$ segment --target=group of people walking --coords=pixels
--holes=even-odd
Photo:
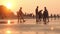
[[[43,10],[38,11],[38,7],[39,9],[38,5],[35,11],[36,11],[36,22],[42,21],[40,20],[43,19],[44,24],[48,23],[49,21],[49,16],[48,11],[46,7],[44,7],[44,12]],[[43,11],[43,13],[41,12]]]
[[[41,22],[42,17],[45,25],[48,19],[48,23],[49,21],[49,17],[48,10],[47,10],[45,6],[44,8],[44,12],[42,13],[43,10],[38,11],[38,7],[39,9],[38,5],[35,11],[36,11],[36,22],[38,22],[38,18]],[[18,19],[18,23],[22,23],[22,21],[25,22],[24,17],[23,19],[24,15],[23,17],[24,13],[22,11],[22,7],[20,7],[19,11],[17,13]]]

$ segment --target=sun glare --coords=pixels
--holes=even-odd
[[[11,7],[11,3],[6,3],[6,7],[10,9]]]

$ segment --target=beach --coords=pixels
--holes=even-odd
[[[60,19],[58,20],[59,19],[53,20],[55,19],[48,21],[50,22],[46,24],[42,24],[45,23],[43,21],[39,22],[38,23],[40,24],[36,24],[35,19],[24,19],[27,21],[23,23],[19,23],[18,25],[17,19],[13,19],[11,20],[12,22],[13,20],[14,24],[0,24],[0,34],[60,34]],[[2,20],[0,20],[0,21],[4,21]],[[7,20],[6,19],[6,21],[7,21]]]

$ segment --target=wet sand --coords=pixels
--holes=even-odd
[[[10,20],[15,22],[15,24],[0,24],[0,34],[60,34],[60,20],[53,20],[49,22],[47,25],[44,25],[43,22],[39,22],[39,24],[36,24],[35,19],[26,19],[26,22],[20,24],[17,24],[17,20],[14,19],[14,20]],[[15,21],[16,21],[16,22]]]

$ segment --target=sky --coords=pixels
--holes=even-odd
[[[49,13],[50,14],[60,14],[60,0],[0,0],[0,5],[3,5],[7,7],[7,5],[11,7],[8,8],[10,9],[15,13],[20,10],[19,9],[21,6],[22,8],[23,13],[34,13],[35,14],[36,5],[37,6],[39,6],[39,10],[41,10],[41,8],[44,12],[44,7],[46,6]]]

